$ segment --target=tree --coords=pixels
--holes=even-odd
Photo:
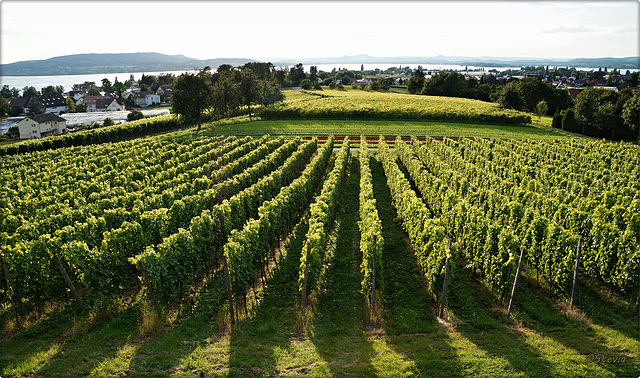
[[[300,85],[301,89],[308,90],[310,90],[312,87],[312,83],[310,79],[303,79],[300,83]]]
[[[507,84],[498,98],[498,102],[502,108],[508,109],[512,109],[520,111],[526,110],[526,104],[524,100],[521,96],[518,90],[511,84]]]
[[[303,64],[299,63],[290,69],[289,73],[286,78],[290,81],[292,86],[299,86],[301,81],[307,77],[306,73],[304,71]]]
[[[625,125],[637,138],[640,119],[640,91],[635,90],[632,97],[624,104],[622,112],[622,117]]]
[[[407,88],[410,94],[417,94],[421,92],[424,87],[425,79],[422,77],[413,76],[407,80]]]
[[[35,87],[31,86],[25,86],[23,89],[22,97],[24,98],[28,98],[33,97],[41,95],[40,94],[36,89]]]
[[[264,88],[262,84],[258,79],[254,71],[247,69],[240,71],[240,77],[239,90],[241,102],[248,107],[249,115],[251,121],[252,117],[251,106],[252,104],[261,103],[263,94],[263,90]]]
[[[142,119],[144,118],[144,114],[141,111],[137,110],[131,110],[127,116],[127,121],[129,121],[129,122],[137,120]]]
[[[344,76],[341,80],[341,84],[344,85],[349,85],[351,82],[350,78],[348,76]]]
[[[8,100],[5,98],[0,96],[0,115],[4,115],[8,113],[10,108],[10,106]]]
[[[234,80],[235,72],[230,70],[225,70],[218,73],[218,80],[213,85],[213,109],[217,118],[227,116],[231,110],[232,111],[238,108],[240,103],[238,83]]]
[[[87,111],[87,105],[84,103],[80,103],[76,105],[75,110],[76,113],[82,113]]]
[[[33,114],[41,114],[45,112],[46,110],[45,106],[36,98],[38,97],[31,97],[27,103],[25,107],[28,108],[30,113]]]
[[[548,110],[548,106],[546,102],[547,101],[541,100],[536,105],[535,109],[535,113],[538,115],[539,119],[543,116],[541,115],[546,115],[546,114]]]
[[[65,101],[69,112],[75,112],[76,107],[75,102],[74,102],[72,97],[67,97]]]
[[[93,87],[88,90],[87,95],[92,96],[100,96],[101,94],[98,88],[97,87]]]
[[[0,93],[0,94],[3,98],[8,99],[12,97],[12,93],[10,89],[9,90],[9,85],[3,85],[2,89]]]
[[[113,120],[111,118],[107,117],[108,118],[105,118],[103,122],[103,126],[111,126],[115,124]]]
[[[126,91],[126,87],[124,84],[124,83],[118,81],[117,78],[116,78],[112,88],[115,93],[117,93],[118,97],[122,97],[122,93]]]
[[[57,93],[56,88],[53,86],[50,85],[42,89],[41,92],[43,94],[53,94]]]
[[[310,81],[317,81],[318,73],[317,66],[311,66],[310,69],[310,73],[309,77]]]
[[[202,70],[196,73],[194,72],[185,72],[178,77],[173,87],[172,104],[172,113],[178,114],[182,118],[188,121],[194,121],[198,123],[198,131],[201,127],[203,114],[212,107],[213,101],[213,90],[211,82],[211,74],[209,70]]]

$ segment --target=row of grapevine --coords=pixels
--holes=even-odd
[[[208,261],[217,260],[232,233],[242,227],[248,219],[255,217],[264,201],[275,197],[283,186],[289,185],[298,175],[317,148],[317,142],[315,141],[300,145],[300,140],[296,139],[287,143],[279,149],[281,160],[287,146],[299,146],[298,150],[274,171],[254,184],[221,203],[203,211],[192,219],[188,229],[180,229],[153,246],[148,246],[145,251],[129,259],[132,270],[142,261],[158,299],[165,303],[179,295],[181,286],[191,283],[195,277],[199,276],[206,267]],[[264,170],[273,167],[273,162],[277,160],[275,155],[260,162]],[[261,174],[255,166],[240,174],[247,176]]]
[[[307,166],[302,175],[280,191],[276,197],[264,203],[258,210],[258,217],[248,221],[241,230],[232,233],[224,247],[224,252],[228,263],[232,290],[236,298],[245,297],[247,289],[255,282],[257,273],[267,260],[270,252],[286,233],[294,222],[302,215],[311,196],[322,175],[332,153],[333,147],[332,141],[321,147],[312,162]],[[312,143],[318,144],[315,138]]]
[[[387,183],[391,193],[392,202],[396,209],[413,247],[415,255],[422,268],[429,289],[432,293],[436,293],[436,288],[441,287],[444,276],[445,261],[449,252],[447,245],[448,243],[444,229],[439,218],[433,218],[430,211],[412,189],[410,184],[396,163],[396,156],[390,151],[388,145],[381,140],[379,147],[379,157],[382,163],[386,177]]]
[[[508,224],[501,225],[484,213],[482,208],[476,208],[468,202],[446,183],[435,177],[425,169],[421,162],[413,153],[412,148],[398,140],[395,149],[403,164],[422,195],[423,200],[441,220],[448,234],[454,238],[476,270],[491,286],[497,294],[504,295],[510,281],[510,269],[519,248],[514,239],[512,230]],[[469,187],[465,185],[457,185],[459,192],[469,191]]]
[[[430,120],[493,123],[506,124],[531,124],[531,116],[525,113],[508,109],[501,109],[497,104],[474,100],[459,98],[451,98],[436,96],[417,96],[396,93],[392,95],[377,92],[355,91],[324,91],[328,95],[323,98],[303,95],[306,99],[287,99],[284,103],[264,108],[259,112],[259,116],[265,119],[357,119]],[[297,97],[301,95],[289,94],[286,97]]]
[[[446,141],[445,143],[428,143],[424,146],[415,148],[416,152],[431,171],[444,179],[461,198],[468,199],[465,209],[453,208],[450,212],[461,211],[466,218],[477,208],[488,219],[494,219],[503,231],[510,230],[512,235],[498,240],[510,240],[526,250],[529,264],[542,276],[553,291],[568,292],[571,280],[578,236],[583,238],[582,248],[583,252],[582,264],[591,277],[598,277],[607,284],[617,287],[626,294],[634,294],[638,285],[634,275],[638,266],[637,257],[638,243],[633,230],[629,228],[618,229],[610,219],[600,220],[599,210],[591,214],[553,200],[553,194],[547,191],[543,192],[531,191],[525,183],[519,185],[511,180],[506,173],[516,163],[505,164],[502,172],[508,178],[502,179],[487,168],[492,162],[487,160],[488,153],[474,155],[472,143]],[[473,160],[478,167],[461,159],[462,154],[467,159]],[[454,148],[461,150],[459,155],[451,154]],[[467,242],[467,249],[474,249],[473,245]],[[492,160],[500,160],[494,155]],[[603,210],[602,204],[597,207]]]
[[[298,273],[298,283],[299,291],[303,290],[304,281],[306,268],[308,263],[308,287],[312,289],[307,292],[311,292],[315,285],[320,273],[327,243],[327,238],[334,218],[337,202],[345,175],[350,153],[349,145],[346,141],[336,155],[335,164],[328,177],[324,183],[320,194],[310,206],[310,211],[309,228],[305,238],[305,249],[301,255]]]
[[[382,234],[382,224],[376,208],[376,201],[374,197],[372,173],[370,167],[370,153],[367,141],[365,137],[361,137],[359,158],[360,160],[360,181],[359,208],[360,220],[358,224],[360,232],[360,250],[362,254],[362,262],[360,267],[362,278],[361,284],[362,292],[367,298],[371,298],[374,279],[374,275],[373,268],[375,263],[377,272],[382,271],[382,253],[384,245],[384,240]],[[376,273],[375,280],[380,283],[380,274]]]
[[[68,235],[65,242],[72,244],[77,251],[59,257],[68,264],[70,276],[81,286],[108,293],[113,293],[130,286],[136,282],[135,270],[127,262],[127,258],[143,252],[146,246],[162,243],[162,238],[177,231],[179,227],[186,227],[195,215],[221,201],[214,186],[196,196],[184,197],[180,200],[174,200],[169,209],[163,208],[141,211],[134,209],[130,212],[123,208],[115,209],[113,219],[91,217],[89,221],[62,228]],[[8,262],[14,276],[21,296],[39,301],[58,296],[61,291],[59,276],[51,261],[51,254],[56,251],[55,243],[48,243],[50,237],[46,234],[29,244],[20,243],[11,248],[3,246],[4,260]],[[244,176],[239,179],[234,180],[232,185],[225,185],[225,192],[230,193],[242,190],[251,182],[274,168],[274,164],[280,164],[300,142],[292,141],[274,152],[260,163],[237,176]],[[282,143],[281,139],[269,143],[271,148]],[[41,272],[37,276],[32,272]]]

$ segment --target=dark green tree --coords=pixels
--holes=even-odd
[[[239,90],[238,83],[234,80],[235,72],[226,69],[225,71],[219,72],[217,81],[213,85],[213,108],[216,118],[225,117],[238,108],[240,104]]]
[[[425,84],[425,80],[423,77],[413,76],[407,80],[407,88],[410,94],[416,94],[420,93],[423,89]]]
[[[9,90],[9,85],[3,85],[2,89],[0,93],[0,94],[3,98],[8,99],[12,97],[12,93],[10,89]]]
[[[107,117],[108,118],[105,118],[103,122],[103,126],[111,126],[115,124],[113,120],[111,118]]]
[[[308,90],[310,90],[312,87],[312,81],[309,79],[303,79],[300,83],[300,85],[301,89]]]
[[[40,94],[36,89],[35,87],[31,86],[26,86],[23,88],[22,97],[25,98],[29,98],[37,96],[41,95]]]
[[[28,108],[30,114],[43,114],[46,110],[45,106],[36,98],[38,97],[31,97],[27,103],[25,108]]]
[[[203,114],[212,107],[213,101],[213,90],[211,82],[211,72],[208,70],[202,70],[198,72],[185,72],[178,77],[173,87],[172,104],[172,113],[177,114],[182,118],[189,122],[197,122],[199,131],[201,127]]]
[[[137,120],[142,119],[144,118],[144,114],[141,111],[137,110],[131,110],[127,116],[127,121],[129,121],[129,122]]]
[[[507,84],[499,96],[498,102],[502,108],[508,109],[512,109],[521,111],[525,111],[527,109],[526,104],[524,100],[521,96],[519,92],[512,84]]]
[[[255,72],[249,69],[245,69],[240,72],[239,92],[242,105],[247,106],[249,115],[251,121],[252,118],[251,104],[258,104],[262,102],[264,94],[264,87],[263,82],[259,81]]]

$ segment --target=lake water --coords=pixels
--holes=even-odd
[[[73,75],[39,76],[0,76],[0,88],[4,85],[8,85],[10,89],[14,87],[21,89],[27,86],[32,86],[40,91],[44,88],[50,85],[55,86],[62,85],[66,91],[72,90],[73,84],[83,84],[85,81],[94,82],[100,87],[102,79],[106,78],[113,83],[117,79],[122,82],[129,79],[131,74],[137,81],[144,75],[158,75],[162,73],[170,73],[177,76],[186,71],[161,71],[159,72],[143,72],[103,74]],[[479,66],[447,65],[421,64],[424,70],[429,71],[449,70],[464,71],[467,67],[470,74],[480,75],[488,72],[493,69],[500,71],[504,71],[508,69],[516,70],[522,68],[518,66],[510,67],[483,67],[484,71]],[[319,64],[317,66],[319,71],[331,72],[334,68],[339,69],[346,69],[356,71],[360,70],[362,64]],[[365,70],[373,70],[377,68],[383,70],[393,67],[409,67],[413,69],[417,69],[419,64],[363,64]],[[304,64],[305,72],[309,72],[311,64]],[[640,71],[639,69],[629,69],[630,73]],[[593,69],[587,68],[580,68],[579,70],[589,71]],[[621,69],[622,73],[626,72],[626,69]]]

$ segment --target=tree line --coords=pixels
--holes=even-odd
[[[209,67],[199,70],[186,72],[177,77],[173,85],[172,112],[189,122],[196,122],[200,130],[203,119],[219,119],[238,114],[241,109],[245,109],[251,118],[253,113],[252,106],[269,105],[284,99],[284,95],[280,91],[280,86],[276,76],[277,71],[271,63],[264,63],[252,62],[240,67],[233,67],[229,65],[221,65],[215,72]]]

